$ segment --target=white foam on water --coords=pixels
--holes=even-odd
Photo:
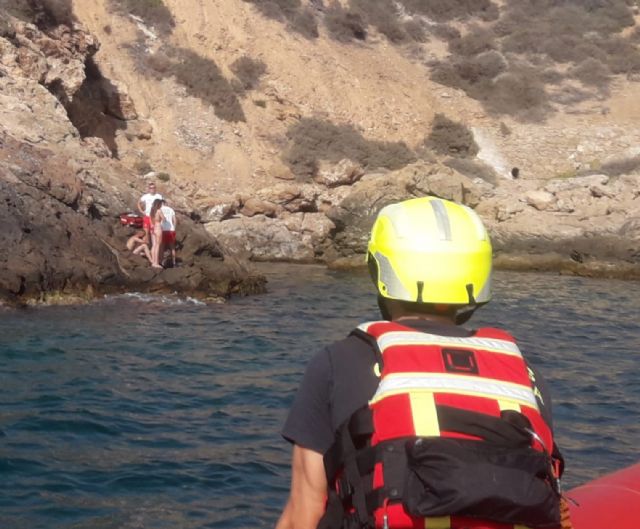
[[[138,292],[129,292],[124,294],[112,295],[106,295],[104,298],[105,301],[131,300],[147,304],[183,305],[189,305],[206,306],[205,302],[189,296],[183,297],[179,296],[177,293],[171,294],[154,294]]]

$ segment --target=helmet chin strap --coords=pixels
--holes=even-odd
[[[476,306],[468,306],[464,307],[457,312],[455,317],[455,321],[456,325],[462,325],[469,321],[472,316],[479,306],[475,305]]]
[[[469,320],[480,305],[476,301],[473,294],[473,284],[470,283],[466,285],[466,288],[469,300],[469,304],[463,307],[456,312],[455,321],[456,325],[461,325],[469,321]]]
[[[378,294],[377,299],[378,308],[379,308],[381,315],[384,320],[391,321],[392,317],[390,312],[385,302],[385,298],[382,295]]]
[[[473,296],[473,285],[469,283],[466,287],[468,295],[468,304],[459,307],[456,311],[453,320],[456,325],[461,325],[469,321],[477,309],[486,304],[486,302],[478,303]],[[386,298],[379,293],[377,294],[377,302],[381,315],[384,320],[391,321],[393,320],[393,315]],[[430,316],[426,314],[413,313],[405,315],[406,317],[410,316],[415,317],[429,318]],[[418,297],[421,298],[423,283],[419,281],[418,288]],[[432,317],[437,316],[435,313]]]

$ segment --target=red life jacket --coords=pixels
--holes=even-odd
[[[554,466],[552,455],[555,446],[551,429],[540,413],[536,397],[540,397],[531,373],[512,336],[499,329],[481,328],[472,337],[450,337],[419,332],[395,322],[381,321],[361,325],[354,333],[369,341],[379,352],[379,385],[368,406],[355,413],[339,430],[336,443],[324,458],[329,482],[336,484],[330,493],[328,510],[336,514],[338,501],[344,513],[341,527],[456,529],[524,529],[528,527],[560,528],[560,518],[558,478],[560,470]],[[327,522],[318,527],[333,527]]]

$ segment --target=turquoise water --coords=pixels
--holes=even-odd
[[[368,279],[364,275],[333,272],[317,267],[270,267],[270,293],[211,306],[170,298],[131,296],[112,298],[82,307],[42,308],[22,311],[0,310],[0,529],[251,528],[272,526],[287,496],[289,449],[278,433],[307,360],[322,344],[343,336],[358,322],[377,317]],[[637,461],[640,436],[640,349],[638,284],[546,275],[498,273],[495,282],[495,300],[476,315],[473,324],[499,324],[514,332],[531,361],[545,373],[554,394],[556,431],[568,463],[565,482],[569,487]]]

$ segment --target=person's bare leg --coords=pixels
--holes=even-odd
[[[158,247],[158,263],[161,267],[165,267],[163,266],[164,256],[164,251],[165,251],[163,242],[162,241],[162,237],[158,237],[158,242],[159,240]]]
[[[158,262],[158,255],[157,257],[158,251],[158,245],[154,244],[151,250],[151,254],[152,258],[151,263],[154,268],[159,268],[160,266]]]
[[[162,242],[161,237],[154,233],[153,239],[153,247],[151,253],[153,258],[152,262],[152,266],[156,268],[162,268],[162,265],[160,263],[161,252]]]
[[[140,247],[143,248],[143,249],[145,256],[149,261],[151,263],[153,263],[151,253],[149,249],[148,245],[145,244]]]

